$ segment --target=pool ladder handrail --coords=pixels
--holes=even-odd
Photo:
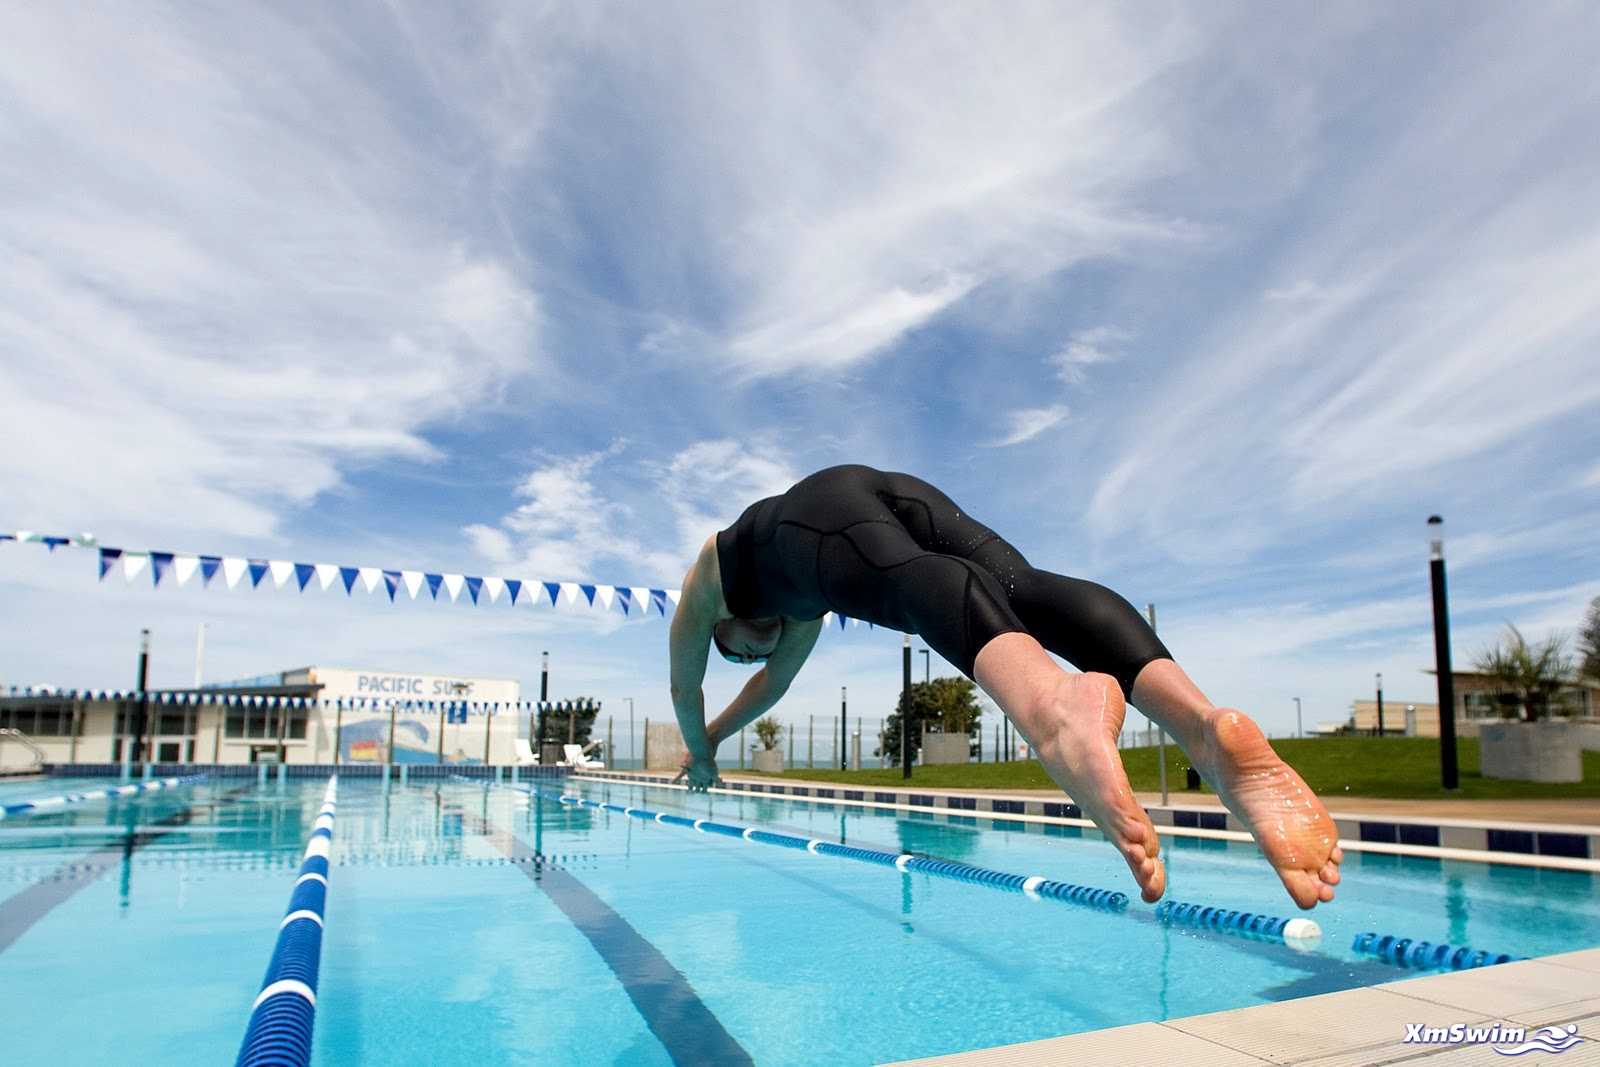
[[[34,758],[33,765],[21,769],[28,771],[36,771],[42,768],[45,762],[46,754],[44,750],[30,739],[24,732],[15,728],[4,727],[0,729],[0,745],[9,740],[20,744],[31,752]],[[4,764],[0,761],[0,768],[4,768]]]

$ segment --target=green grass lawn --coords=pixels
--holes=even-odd
[[[1335,737],[1314,739],[1272,741],[1273,748],[1305,778],[1310,788],[1330,801],[1339,795],[1392,798],[1560,798],[1600,797],[1600,752],[1583,753],[1584,780],[1578,783],[1550,784],[1486,779],[1480,775],[1478,740],[1462,738],[1458,743],[1460,789],[1448,793],[1440,787],[1439,743],[1436,739],[1410,738]],[[1020,762],[914,767],[911,782],[921,786],[981,789],[1041,789],[1054,787],[1037,762]],[[896,785],[902,781],[899,769],[854,771],[804,767],[783,772],[785,777],[870,785]],[[1159,791],[1159,772],[1156,748],[1122,750],[1123,759],[1135,790]],[[1175,745],[1167,745],[1169,791],[1182,795],[1187,759]]]

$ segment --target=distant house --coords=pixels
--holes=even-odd
[[[1475,671],[1453,671],[1457,736],[1476,736],[1479,722],[1504,718],[1496,700],[1498,685],[1491,677]],[[1385,696],[1383,711],[1383,735],[1439,737],[1438,703],[1407,701]],[[1600,715],[1600,679],[1582,678],[1557,692],[1552,711],[1559,717],[1593,719]],[[1378,724],[1376,699],[1360,699],[1352,702],[1351,726],[1357,734],[1375,734]],[[1432,676],[1434,671],[1423,672]]]

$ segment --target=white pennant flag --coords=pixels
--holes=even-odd
[[[20,543],[30,542],[36,535],[32,531],[22,530],[17,530],[15,533],[15,539]]]
[[[568,582],[564,582],[559,584],[565,601],[569,605],[576,603],[581,593],[578,583]]]
[[[674,589],[669,589],[664,591],[667,598],[675,608],[678,604],[680,599],[681,591]]]
[[[243,559],[232,557],[225,557],[222,562],[222,568],[228,589],[233,589],[245,571],[248,563]]]
[[[424,577],[421,572],[407,570],[401,572],[402,581],[411,599],[415,600],[423,583]]]
[[[826,613],[823,617],[824,629],[830,629],[833,621],[833,614],[831,611]]]
[[[276,588],[281,588],[284,584],[293,574],[293,563],[289,561],[273,560],[269,562],[269,570]]]
[[[316,564],[315,569],[316,575],[319,581],[321,590],[326,591],[339,577],[339,569],[337,565],[325,564]]]
[[[359,567],[358,572],[360,580],[366,591],[370,594],[382,583],[382,573],[381,568],[371,567]]]
[[[452,602],[456,600],[463,586],[464,578],[461,574],[444,574],[442,578],[443,584]]]
[[[181,588],[196,571],[199,562],[197,557],[190,555],[179,555],[174,558],[173,568],[176,579]]]
[[[505,585],[503,580],[496,577],[485,577],[483,580],[483,588],[488,594],[491,603],[496,603],[501,593],[505,591]]]
[[[615,587],[608,585],[599,585],[597,588],[597,599],[599,599],[605,609],[610,611],[615,595]]]
[[[148,559],[147,555],[140,553],[129,553],[125,552],[122,558],[125,579],[131,582],[143,569]]]

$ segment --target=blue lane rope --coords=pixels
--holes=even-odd
[[[337,775],[330,779],[292,891],[286,915],[280,924],[278,938],[250,1017],[235,1067],[307,1067],[310,1061],[325,906],[328,888],[329,858],[336,805]]]
[[[104,789],[63,794],[8,804],[0,808],[0,819],[25,815],[39,814],[71,805],[121,796],[132,796],[149,792],[195,784],[207,779],[210,775],[202,774],[156,779]]]
[[[1294,948],[1305,950],[1315,946],[1321,940],[1321,928],[1315,921],[1303,918],[1288,918],[1178,901],[1168,900],[1157,906],[1156,917],[1165,924],[1211,929],[1244,937],[1284,943]]]
[[[571,806],[586,807],[728,837],[874,864],[1008,891],[1021,892],[1034,899],[1052,900],[1122,913],[1130,900],[1125,893],[1051,880],[1040,876],[1022,876],[962,863],[800,837],[757,828],[686,817],[643,808],[596,801],[576,796],[550,793],[531,786],[505,786],[518,791]]]
[[[1463,970],[1512,962],[1527,958],[1443,943],[1434,944],[1427,941],[1379,934],[1375,932],[1364,932],[1357,935],[1352,946],[1354,952],[1375,957],[1396,966],[1422,970],[1434,969]]]

